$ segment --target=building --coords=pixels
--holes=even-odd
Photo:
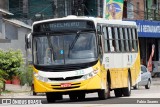
[[[6,3],[7,3],[6,1],[8,0],[5,0],[3,3],[3,0],[0,1],[0,6],[3,6],[1,7],[3,8],[0,7],[0,49],[6,50],[11,49],[16,49],[14,50],[20,49],[23,53],[25,58],[26,54],[25,47],[25,34],[29,33],[31,30],[31,26],[28,25],[23,22],[22,22],[18,20],[12,19],[8,19],[8,17],[15,15],[5,9],[7,9]]]
[[[147,65],[147,63],[151,54],[152,50],[152,46],[153,44],[155,45],[155,49],[153,58],[152,59],[154,64],[158,66],[159,64],[160,66],[160,22],[157,20],[160,20],[160,13],[159,15],[160,9],[160,0],[125,0],[124,3],[124,7],[123,20],[131,20],[136,22],[138,26],[139,42],[140,46],[141,58],[141,63],[145,65]],[[125,8],[126,6],[126,10]],[[157,66],[156,68],[158,68]]]
[[[138,20],[144,20],[145,16],[145,15],[144,0],[124,0],[123,13],[123,19],[127,19]]]
[[[28,20],[34,21],[37,20],[47,19],[51,18],[64,17],[68,15],[78,15],[85,16],[83,15],[90,16],[101,16],[102,18],[103,12],[103,1],[105,0],[38,0],[38,3],[37,0],[9,0],[9,11],[15,14],[12,18],[15,18],[23,21],[28,22]]]

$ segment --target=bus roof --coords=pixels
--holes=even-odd
[[[115,20],[109,20],[101,18],[90,17],[84,16],[77,16],[72,15],[65,17],[61,18],[57,18],[44,20],[34,22],[32,26],[36,25],[34,24],[38,24],[42,23],[55,21],[66,20],[72,20],[70,19],[75,20],[89,20],[94,21],[95,24],[100,23],[114,24],[114,25],[118,24],[116,25],[129,25],[136,26],[136,22],[130,21]]]

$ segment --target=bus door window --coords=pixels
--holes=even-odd
[[[115,44],[116,48],[116,51],[119,52],[119,46],[118,33],[117,28],[118,27],[114,28],[114,37],[116,45]]]
[[[112,52],[116,51],[115,50],[115,46],[114,48],[113,44],[114,46],[113,41],[113,36],[112,38],[113,33],[111,27],[108,27],[109,40],[110,50]]]
[[[118,36],[120,37],[118,37],[120,40],[120,46],[121,52],[124,52],[124,41],[122,28],[119,28],[119,32]]]
[[[104,50],[105,52],[109,52],[110,50],[109,37],[108,32],[108,28],[107,27],[103,27],[103,30],[104,40],[105,38],[104,43]]]
[[[133,48],[132,45],[132,39],[131,32],[131,28],[128,28],[129,40],[129,49],[131,52]]]
[[[129,51],[129,47],[128,36],[127,28],[124,28],[125,34],[124,38],[125,37],[124,39],[126,44],[127,45],[125,45],[127,53]]]

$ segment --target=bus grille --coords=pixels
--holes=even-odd
[[[60,78],[48,78],[49,80],[56,81],[60,81],[71,80],[80,79],[83,75],[79,76],[76,76],[63,78],[62,77]]]
[[[81,83],[73,83],[72,82],[71,87],[61,87],[61,85],[50,85],[54,87],[52,88],[55,89],[59,90],[68,89],[79,88]]]
[[[59,87],[56,88],[52,88],[54,89],[63,90],[64,89],[68,89],[79,88],[81,86],[75,86],[71,87],[63,87],[63,88],[61,87],[57,88]]]

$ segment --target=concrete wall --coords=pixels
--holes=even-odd
[[[0,13],[0,38],[3,38],[2,33],[2,17]]]
[[[135,10],[134,15],[134,19],[140,19],[138,20],[143,19],[144,19],[144,0],[133,0],[133,4],[135,7],[134,12]],[[139,7],[138,5],[139,3]]]
[[[23,27],[16,27],[18,31],[18,36],[17,34],[18,38],[16,39],[14,39],[6,41],[2,43],[1,41],[0,44],[0,49],[6,50],[11,49],[15,50],[19,49],[23,52],[24,56],[25,57],[26,57],[25,44],[25,34],[29,33],[30,31],[31,30]]]
[[[0,8],[7,10],[8,10],[8,1],[10,0],[0,0]]]
[[[9,39],[13,40],[14,38],[14,40],[18,39],[18,29],[15,25],[5,22],[5,33],[6,31],[5,36],[8,40]]]
[[[133,17],[131,19],[139,20],[142,19],[143,21],[144,17],[144,0],[130,0],[128,1],[129,5],[127,5],[131,7],[127,7],[130,9],[128,11],[133,13]]]

